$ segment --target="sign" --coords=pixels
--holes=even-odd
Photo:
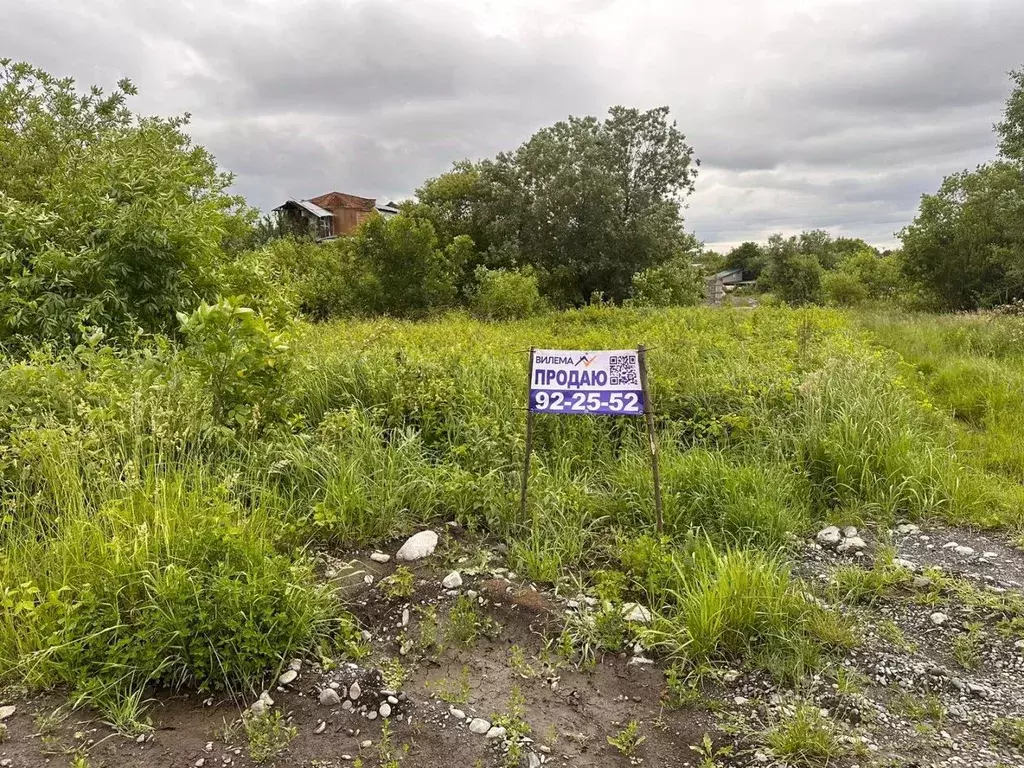
[[[536,413],[624,415],[640,416],[645,413],[645,401],[641,371],[641,363],[637,349],[590,351],[533,349],[531,360],[529,410]]]

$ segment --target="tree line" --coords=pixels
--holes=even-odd
[[[13,350],[44,342],[72,346],[90,338],[183,333],[179,314],[224,298],[273,318],[387,314],[408,318],[462,306],[487,319],[519,317],[544,309],[602,302],[648,305],[691,304],[703,300],[707,275],[724,266],[741,268],[759,289],[789,303],[825,302],[839,304],[897,300],[920,309],[953,310],[980,308],[1024,298],[1024,70],[1011,73],[1014,88],[997,131],[1000,155],[995,162],[948,176],[936,194],[923,196],[917,218],[899,234],[903,248],[882,254],[860,239],[834,238],[819,230],[742,245],[723,256],[708,251],[684,228],[683,207],[696,182],[699,160],[665,107],[645,111],[613,106],[605,117],[571,117],[537,132],[519,147],[489,159],[457,162],[449,171],[424,182],[393,218],[372,217],[352,235],[326,243],[284,232],[229,191],[232,177],[187,136],[188,118],[139,117],[127,105],[137,89],[125,79],[109,94],[96,86],[82,94],[71,79],[59,79],[26,63],[0,60],[0,314],[0,345]]]

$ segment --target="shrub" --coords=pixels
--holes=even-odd
[[[855,306],[865,301],[868,297],[868,289],[856,276],[842,271],[827,272],[822,279],[822,288],[827,303],[839,306]]]
[[[211,397],[214,418],[223,425],[252,428],[267,420],[283,417],[287,409],[286,377],[291,363],[291,348],[286,334],[274,332],[264,318],[251,309],[239,306],[226,298],[212,305],[204,303],[189,316],[179,315],[183,332],[188,340],[185,358],[188,364],[199,373]]]
[[[476,284],[470,299],[470,307],[473,314],[478,317],[490,320],[500,320],[521,319],[537,313],[543,304],[539,291],[537,277],[532,269],[507,270],[501,269],[490,270],[483,266],[479,266],[474,273]]]
[[[699,269],[691,265],[689,255],[684,255],[658,266],[649,268],[632,275],[632,302],[639,306],[663,307],[672,306],[687,306],[699,304],[704,300],[706,292],[704,278]]]

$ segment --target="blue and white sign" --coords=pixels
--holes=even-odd
[[[539,413],[629,415],[643,415],[644,401],[640,375],[640,363],[637,350],[574,351],[570,350],[537,350],[533,352],[529,410]]]

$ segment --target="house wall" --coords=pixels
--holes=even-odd
[[[345,208],[339,208],[332,211],[334,218],[334,235],[346,235],[351,233],[364,220],[371,214],[371,213],[355,209]]]

